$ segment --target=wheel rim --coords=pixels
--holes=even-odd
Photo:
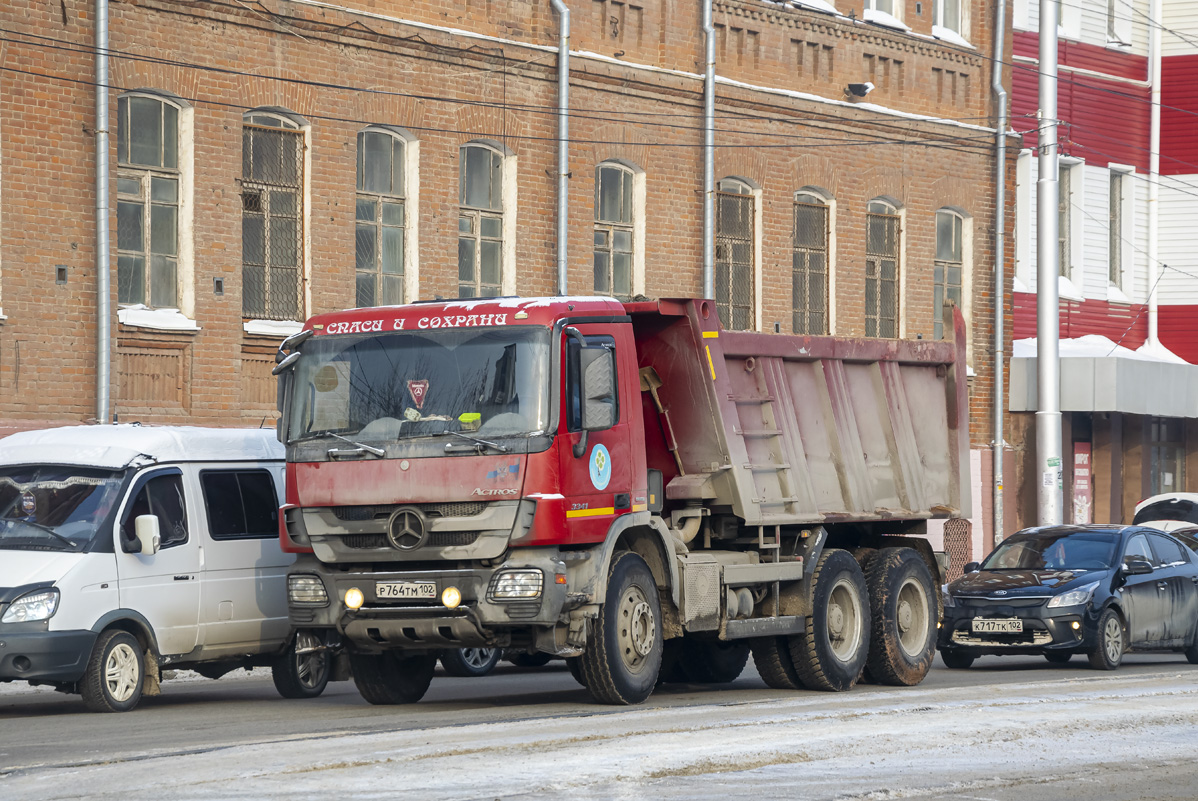
[[[827,612],[827,628],[831,650],[834,656],[842,662],[852,661],[859,651],[862,635],[862,613],[858,597],[853,584],[846,579],[841,579],[834,586],[829,596]]]
[[[131,645],[122,642],[117,644],[109,653],[105,663],[105,684],[108,694],[114,701],[123,703],[132,698],[137,689],[140,672],[137,656]]]
[[[929,628],[930,614],[928,597],[921,583],[910,577],[900,587],[897,599],[896,617],[899,644],[903,652],[910,657],[918,657],[922,655],[926,645]]]
[[[1114,663],[1119,661],[1122,653],[1122,630],[1121,625],[1117,618],[1113,615],[1108,618],[1104,628],[1104,647],[1106,656],[1109,662]]]
[[[315,636],[306,633],[302,633],[296,636],[295,655],[296,675],[299,682],[305,689],[313,689],[321,685],[327,664],[328,656]]]
[[[618,635],[617,641],[623,663],[630,672],[639,672],[652,652],[656,635],[656,623],[654,613],[645,594],[639,586],[632,586],[627,588],[621,597],[617,612]]]
[[[488,666],[493,657],[495,649],[481,648],[467,648],[461,650],[462,660],[470,667],[476,670],[480,670]]]

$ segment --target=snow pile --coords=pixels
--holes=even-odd
[[[1099,335],[1087,335],[1080,337],[1059,340],[1059,358],[1105,358],[1109,357],[1158,362],[1189,364],[1185,360],[1170,351],[1158,342],[1154,343],[1146,343],[1138,349],[1134,350],[1118,345],[1109,338]],[[1037,358],[1037,338],[1027,338],[1013,341],[1012,358]]]

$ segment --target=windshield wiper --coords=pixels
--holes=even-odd
[[[59,534],[51,528],[42,524],[18,518],[0,518],[0,522],[14,524],[19,523],[45,533],[61,542],[73,550],[77,547],[75,542]]]
[[[384,449],[359,443],[349,438],[330,431],[331,432],[324,432],[324,436],[331,436],[350,444],[361,450],[372,454],[379,457],[384,457],[386,453]]]
[[[477,444],[492,448],[502,453],[509,453],[509,448],[501,444],[488,441],[457,431],[446,429],[445,433],[453,435],[468,440]]]

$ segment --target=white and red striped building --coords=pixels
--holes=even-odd
[[[1198,489],[1198,266],[1198,2],[1192,0],[1061,0],[1059,35],[1060,244],[1060,317],[1066,521],[1130,521],[1136,501],[1154,493]],[[1018,165],[1015,236],[1016,272],[1013,299],[1014,346],[1011,365],[1011,412],[1035,412],[1035,345],[1027,340],[1036,336],[1036,211],[1039,18],[1037,0],[1014,0],[1012,126],[1025,134]],[[1034,414],[1014,414],[1015,440],[1027,443],[1023,459],[1016,453],[1019,496],[1015,504],[1019,525],[1034,523],[1036,494],[1032,468]],[[1160,32],[1159,219],[1154,232],[1149,223],[1152,150],[1152,31]],[[1152,289],[1157,290],[1157,309],[1149,308]]]

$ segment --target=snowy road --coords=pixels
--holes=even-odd
[[[766,690],[749,668],[734,690],[659,693],[644,706],[625,710],[585,705],[563,670],[521,675],[548,695],[523,704],[452,703],[455,685],[474,695],[506,677],[442,682],[444,696],[427,706],[385,709],[362,707],[349,687],[317,704],[281,702],[270,705],[328,723],[300,733],[282,721],[277,735],[245,737],[251,722],[237,723],[237,703],[223,704],[223,725],[214,725],[197,704],[152,706],[127,715],[89,716],[66,703],[52,707],[51,719],[26,715],[31,708],[5,695],[0,713],[0,799],[291,799],[309,797],[431,799],[683,799],[842,798],[1087,799],[1192,798],[1198,773],[1198,668],[1173,657],[1157,656],[1114,673],[1096,673],[1076,664],[1060,670],[1041,662],[987,660],[986,669],[961,672],[937,668],[919,688],[859,687],[847,694],[781,693]],[[132,737],[167,720],[184,727],[190,712],[212,732],[198,740],[164,737],[159,747],[92,744],[91,755],[66,758],[45,741],[40,761],[21,742],[26,730],[39,736],[55,727],[102,725],[118,743],[122,728]],[[248,702],[260,717],[267,701]]]

